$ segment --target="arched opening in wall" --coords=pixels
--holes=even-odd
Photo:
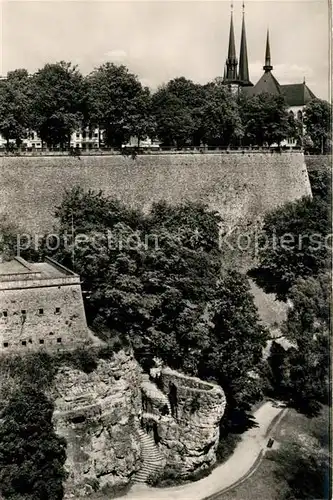
[[[297,113],[297,116],[298,120],[302,120],[303,118],[303,114],[301,110],[300,109]]]
[[[173,417],[177,417],[178,400],[177,397],[177,389],[176,385],[172,382],[170,382],[169,385],[169,400],[171,408],[171,412]]]

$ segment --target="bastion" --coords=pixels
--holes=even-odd
[[[0,353],[4,354],[8,353],[27,352],[32,350],[74,348],[88,344],[89,340],[79,276],[56,262],[52,259],[46,258],[45,262],[30,264],[19,256],[10,261],[0,263]]]

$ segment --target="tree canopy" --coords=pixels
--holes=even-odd
[[[8,144],[10,140],[15,140],[17,147],[21,144],[22,140],[26,137],[28,128],[31,126],[31,88],[28,73],[25,69],[20,69],[8,73],[6,80],[1,80],[0,85],[0,132]]]
[[[85,101],[85,83],[83,77],[76,67],[69,63],[62,61],[60,63],[52,64],[47,64],[33,75],[31,82],[32,94],[32,100],[31,105],[33,126],[42,140],[49,145],[54,146],[60,145],[63,147],[68,146],[71,133],[82,126],[84,117]]]
[[[130,73],[128,69],[123,65],[118,66],[112,63],[106,63],[96,69],[87,77],[88,95],[89,123],[94,126],[98,126],[105,130],[105,135],[104,140],[106,144],[111,146],[120,147],[124,142],[128,141],[131,135],[135,134],[140,137],[144,137],[149,133],[153,133],[153,123],[150,117],[150,95],[148,89],[143,88],[136,75]]]
[[[240,112],[244,129],[244,140],[245,144],[253,144],[261,146],[266,144],[270,145],[277,142],[278,146],[282,140],[295,135],[294,123],[290,121],[289,115],[287,111],[287,105],[283,97],[279,95],[277,96],[267,93],[263,93],[252,97],[242,96],[240,100]]]
[[[13,500],[34,500],[38,499],[59,500],[63,499],[63,482],[66,476],[63,466],[66,459],[66,445],[64,440],[55,434],[52,422],[53,406],[44,395],[32,386],[24,385],[13,394],[8,404],[3,410],[0,431],[0,490],[2,498]]]
[[[330,147],[330,128],[331,106],[325,101],[315,98],[305,106],[303,122],[288,113],[288,106],[282,95],[277,96],[266,93],[250,97],[241,91],[238,96],[233,95],[219,77],[205,84],[196,83],[182,76],[175,78],[164,84],[155,91],[143,86],[138,77],[125,66],[108,62],[93,70],[90,74],[83,76],[75,65],[61,61],[53,64],[47,64],[32,75],[21,69],[9,73],[0,85],[0,131],[9,144],[14,139],[18,147],[31,130],[36,131],[43,142],[50,146],[68,147],[71,133],[84,127],[91,129],[98,127],[103,133],[99,141],[110,147],[119,148],[134,136],[138,138],[138,144],[147,137],[159,139],[163,146],[180,148],[205,146],[212,147],[262,146],[281,143],[284,139],[294,138],[300,146],[320,152],[328,152]],[[303,137],[303,123],[307,129]]]
[[[72,212],[74,216],[75,235],[80,231],[85,235],[84,242],[75,248],[75,269],[82,277],[86,300],[86,309],[89,322],[104,338],[110,336],[116,330],[129,338],[140,362],[149,364],[154,356],[161,357],[169,366],[221,382],[226,391],[231,405],[248,409],[252,402],[260,397],[260,381],[253,375],[261,361],[261,353],[268,336],[261,324],[249,290],[247,279],[235,271],[221,271],[221,255],[218,247],[219,215],[200,204],[186,204],[173,207],[165,203],[155,204],[148,215],[130,210],[118,202],[109,199],[101,193],[86,192],[77,189],[67,193],[57,212],[62,232],[69,232]],[[72,247],[58,251],[57,259],[71,266]]]
[[[313,99],[304,107],[304,124],[308,134],[311,138],[313,142],[313,148],[318,152],[325,152],[331,149],[331,140],[332,130],[331,126],[332,114],[332,106],[327,101],[319,99]]]

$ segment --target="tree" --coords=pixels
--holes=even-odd
[[[317,197],[313,198],[305,197],[300,200],[285,205],[273,211],[265,216],[263,228],[259,238],[259,265],[248,272],[267,293],[276,293],[278,298],[285,300],[290,289],[297,279],[316,276],[328,267],[331,252],[330,245],[330,231],[331,227],[328,202]]]
[[[282,140],[294,136],[295,132],[290,126],[290,122],[286,103],[283,96],[278,96],[266,93],[263,93],[252,97],[242,96],[239,102],[241,119],[244,129],[244,140],[245,144],[256,145],[262,146],[266,144],[270,145],[277,142],[278,146]]]
[[[21,143],[26,136],[27,130],[30,124],[31,98],[30,80],[27,70],[23,69],[8,72],[6,79],[0,82],[0,131],[7,142],[7,148],[11,140],[15,140],[18,147]]]
[[[63,61],[55,64],[47,64],[33,75],[31,86],[33,95],[32,99],[33,121],[33,127],[38,133],[42,141],[53,147],[58,146],[64,147],[69,146],[71,133],[82,126],[86,109],[86,105],[85,101],[86,97],[85,83],[83,78],[77,67]]]
[[[133,107],[133,113],[129,117],[128,129],[130,136],[136,137],[138,141],[138,147],[140,147],[140,141],[148,137],[152,138],[155,136],[156,124],[152,115],[151,107],[152,107],[150,91],[147,87],[142,89],[142,93],[134,100]]]
[[[233,144],[238,145],[240,140],[243,135],[243,131],[236,100],[219,80],[206,85],[205,90],[206,99],[202,109],[202,120],[204,132],[204,142],[210,146],[229,146]]]
[[[179,77],[169,81],[166,85],[162,86],[153,96],[153,110],[157,125],[157,134],[164,145],[173,146],[180,148],[186,146],[200,146],[204,138],[203,119],[203,109],[206,99],[205,87],[183,77]]]
[[[331,132],[331,128],[332,106],[327,101],[318,99],[313,99],[304,107],[304,123],[307,133],[313,141],[315,150],[322,154],[330,149]]]
[[[105,130],[104,141],[107,145],[121,148],[122,144],[128,141],[133,132],[141,138],[146,135],[151,128],[151,124],[149,114],[150,103],[148,90],[143,88],[136,75],[129,72],[127,68],[123,65],[118,66],[112,63],[106,63],[96,69],[87,77],[88,95],[89,123],[102,129]]]
[[[286,487],[281,488],[281,498],[287,500],[316,500],[320,498],[328,498],[329,484],[329,472],[330,468],[328,451],[321,449],[317,444],[311,447],[304,444],[304,442],[291,442],[293,443],[282,444],[281,448],[273,453],[269,458],[274,461],[277,466],[275,473],[281,482],[286,483]]]
[[[167,86],[162,86],[152,97],[152,103],[154,118],[156,122],[156,133],[163,145],[181,148],[187,145],[190,146],[192,141],[192,136],[194,132],[194,122],[192,118],[190,109],[186,106],[184,104],[181,99],[168,90]]]
[[[64,439],[58,437],[54,432],[52,422],[53,406],[41,392],[30,386],[24,386],[12,396],[2,415],[2,420],[0,428],[0,490],[3,498],[17,500],[34,500],[38,499],[61,500],[64,494],[62,483],[67,478],[63,466],[66,459],[66,445]]]

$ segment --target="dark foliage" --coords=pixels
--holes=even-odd
[[[52,423],[53,406],[41,392],[29,385],[25,385],[12,396],[3,412],[0,430],[0,490],[3,498],[17,500],[62,500],[64,491],[62,484],[67,476],[63,467],[66,458],[66,442],[55,434]]]
[[[107,198],[101,193],[86,193],[76,189],[66,194],[63,204],[57,211],[61,231],[67,231],[74,212],[80,231],[86,235],[85,244],[75,246],[75,269],[83,279],[84,296],[88,320],[103,339],[110,340],[116,330],[123,339],[128,338],[142,365],[149,365],[154,356],[159,356],[170,366],[183,369],[188,373],[214,379],[221,383],[225,389],[232,405],[247,408],[262,395],[260,379],[253,373],[260,362],[262,348],[265,344],[267,335],[259,320],[246,279],[236,272],[221,273],[221,256],[218,246],[219,216],[200,204],[188,204],[172,207],[164,203],[155,204],[149,215],[130,211],[124,206]],[[66,250],[61,249],[56,255],[57,259],[71,266],[71,248]]]

